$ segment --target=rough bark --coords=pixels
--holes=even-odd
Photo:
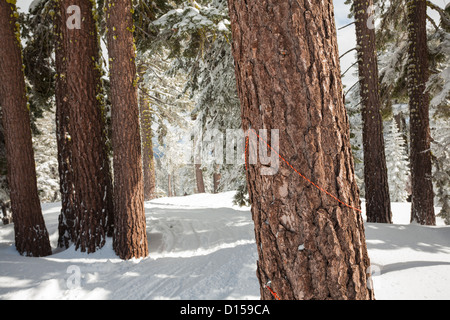
[[[238,91],[241,103],[243,130],[279,129],[280,139],[280,153],[293,167],[326,190],[354,208],[359,206],[359,191],[356,183],[349,139],[349,124],[344,106],[332,0],[318,1],[228,0],[233,37],[233,50]],[[262,299],[275,299],[273,292],[281,299],[373,299],[373,291],[367,287],[367,269],[370,263],[365,242],[363,219],[358,212],[342,204],[304,180],[290,167],[282,162],[278,172],[272,176],[260,175],[261,164],[249,164],[246,172],[258,253],[257,271]]]
[[[11,209],[14,223],[15,241],[16,248],[21,255],[37,257],[51,255],[49,237],[42,214],[40,202],[38,195],[34,155],[32,144],[30,117],[27,102],[21,52],[20,33],[19,27],[16,26],[18,14],[16,10],[15,1],[0,0],[0,37],[1,41],[0,50],[0,103],[2,110],[2,123],[4,128],[7,164],[7,174],[10,190]]]
[[[61,0],[56,3],[59,15],[57,19],[60,31],[56,53],[57,57],[57,82],[63,82],[58,87],[57,99],[59,128],[64,129],[62,143],[70,144],[62,147],[61,153],[65,154],[65,148],[69,149],[69,156],[62,165],[69,168],[69,173],[64,173],[61,180],[69,176],[69,182],[63,180],[61,184],[66,186],[71,182],[72,195],[63,195],[71,200],[71,209],[73,213],[65,214],[73,217],[73,221],[67,227],[72,229],[69,233],[76,249],[85,252],[92,253],[104,245],[107,232],[107,221],[112,211],[112,190],[111,176],[107,151],[102,100],[101,69],[99,61],[99,46],[92,2],[88,0]],[[71,6],[79,6],[80,12],[81,28],[67,28],[66,23],[72,13],[66,9]],[[63,208],[64,213],[69,208]],[[59,91],[64,88],[64,92]]]
[[[119,0],[115,1],[106,1],[105,6],[106,10],[108,50],[110,61],[111,100],[112,106],[111,110],[114,182],[115,235],[113,245],[115,252],[123,259],[143,257],[148,256],[148,245],[147,241],[144,202],[140,130],[139,121],[139,110],[137,92],[137,83],[135,59],[135,47],[133,41],[133,31],[132,4],[131,0]]]
[[[355,27],[357,39],[357,47],[360,93],[362,109],[363,131],[364,169],[364,182],[366,194],[366,214],[368,222],[388,223],[392,223],[392,217],[385,154],[381,109],[381,105],[378,72],[378,66],[376,53],[375,30],[368,22],[370,12],[369,8],[373,6],[373,0],[353,0],[353,10],[355,17]]]
[[[409,0],[407,4],[408,15],[408,39],[409,43],[408,56],[408,88],[410,115],[410,157],[412,192],[411,221],[424,225],[436,225],[433,203],[432,169],[430,143],[431,139],[429,124],[429,95],[426,91],[426,84],[429,78],[428,57],[428,50],[426,30],[426,10],[427,6],[425,0]]]
[[[58,167],[60,183],[61,203],[62,208],[58,220],[58,247],[63,248],[68,248],[75,237],[74,233],[75,217],[73,195],[73,173],[71,163],[71,141],[69,131],[69,116],[68,112],[69,108],[66,76],[67,72],[65,60],[65,44],[62,40],[62,33],[66,27],[60,12],[62,10],[59,2],[55,2],[55,12],[60,13],[53,16],[53,20],[55,32],[55,63],[57,71],[57,77],[55,83],[55,97],[56,109],[55,113],[58,156]]]

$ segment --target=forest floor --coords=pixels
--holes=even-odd
[[[0,225],[0,299],[193,299],[259,299],[259,285],[255,274],[257,255],[252,222],[249,208],[240,208],[232,205],[233,191],[216,195],[206,194],[159,199],[146,203],[147,231],[149,242],[150,254],[147,258],[122,261],[113,252],[111,238],[102,249],[91,255],[75,251],[73,247],[66,250],[54,249],[52,256],[41,258],[29,258],[20,256],[14,248],[14,238],[13,225]],[[376,299],[450,299],[450,226],[445,226],[438,217],[438,227],[428,227],[409,224],[410,203],[393,203],[394,225],[366,223],[366,235],[372,267]],[[53,248],[56,248],[58,215],[60,210],[60,203],[43,203],[43,211]]]

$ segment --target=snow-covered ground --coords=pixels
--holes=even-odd
[[[146,203],[147,225],[150,253],[148,258],[122,262],[113,252],[110,239],[102,250],[90,255],[74,251],[73,247],[63,251],[54,249],[54,255],[44,258],[30,258],[19,256],[14,247],[13,225],[0,226],[0,299],[224,299],[259,299],[259,285],[255,273],[257,256],[251,217],[249,208],[240,208],[232,205],[233,191],[215,195],[207,194],[159,199]],[[438,227],[426,227],[409,224],[409,204],[393,204],[394,225],[366,224],[366,235],[372,264],[376,299],[450,299],[450,227],[444,226],[442,221],[438,219]],[[60,204],[43,204],[44,215],[54,248],[57,240],[57,220]]]

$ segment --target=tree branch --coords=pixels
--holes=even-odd
[[[339,59],[340,59],[347,54],[357,49],[355,48],[353,48],[349,50],[340,56]]]
[[[339,28],[338,27],[338,31],[339,31],[353,24],[355,24],[354,20],[353,22],[350,23],[346,25]]]
[[[441,19],[441,23],[447,28],[450,28],[450,17],[448,13],[441,8],[430,1],[427,1],[427,6],[434,10],[436,10],[439,14]]]
[[[341,74],[341,78],[342,77],[353,67],[359,62],[357,61],[356,61],[350,66],[349,66],[345,72]]]

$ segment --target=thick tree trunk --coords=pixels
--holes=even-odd
[[[58,45],[62,48],[57,49],[57,60],[65,65],[57,65],[58,81],[64,82],[58,89],[64,88],[66,92],[58,92],[57,96],[58,100],[63,96],[62,101],[57,102],[61,113],[58,120],[67,123],[65,142],[69,142],[70,146],[63,146],[70,150],[69,165],[71,169],[72,193],[72,207],[74,219],[73,224],[72,239],[77,249],[91,253],[104,246],[107,230],[107,221],[112,209],[112,201],[111,176],[107,152],[102,101],[100,97],[102,91],[101,78],[101,65],[99,61],[99,47],[92,3],[88,0],[62,0],[58,2],[60,16],[57,23],[62,23],[59,28],[61,32]],[[80,10],[80,28],[68,28],[65,23],[71,16],[71,12],[66,9],[72,6],[78,6]],[[68,183],[63,181],[63,185]]]
[[[112,109],[111,113],[112,127],[113,160],[114,176],[114,195],[115,225],[114,250],[122,259],[144,257],[148,255],[148,248],[144,204],[144,195],[139,118],[139,110],[137,92],[137,83],[135,59],[135,49],[133,41],[133,35],[132,0],[119,0],[117,1],[107,1],[105,5],[108,31],[108,51],[110,59],[110,72]]]
[[[14,222],[15,246],[21,255],[37,257],[51,255],[49,237],[42,214],[40,202],[38,195],[34,155],[32,141],[29,110],[28,111],[24,76],[21,55],[20,30],[16,25],[18,14],[16,10],[15,1],[0,0],[0,103],[2,110],[2,121],[5,137],[7,164],[7,174],[10,190],[11,208]]]
[[[368,222],[388,223],[392,223],[392,218],[385,154],[381,110],[381,103],[379,91],[378,66],[376,53],[375,32],[375,28],[368,23],[370,11],[368,10],[373,4],[373,0],[353,0],[353,7],[357,40],[358,63],[360,91],[362,106],[363,132],[364,166],[364,177],[366,196],[366,213]]]
[[[55,114],[56,122],[56,131],[58,155],[58,167],[60,182],[61,206],[62,206],[58,221],[58,247],[63,248],[68,248],[75,237],[74,230],[75,222],[73,178],[71,144],[71,138],[69,132],[69,101],[67,87],[67,71],[65,57],[65,43],[62,38],[62,33],[67,28],[60,13],[63,9],[60,8],[60,2],[55,2],[55,10],[58,14],[53,16],[53,20],[55,32],[55,61],[57,72],[55,84],[55,94],[56,110]]]
[[[274,176],[263,176],[260,171],[262,164],[248,165],[247,178],[258,252],[257,273],[260,283],[261,299],[275,299],[275,295],[281,299],[373,299],[373,293],[368,287],[367,270],[370,264],[365,241],[363,219],[359,212],[342,204],[301,177],[300,172],[329,193],[334,195],[351,207],[359,207],[359,192],[355,178],[349,136],[349,124],[344,106],[332,0],[303,2],[294,1],[254,0],[245,1],[228,0],[233,36],[233,45],[238,93],[241,99],[243,130],[278,129],[280,136],[280,153],[292,167],[281,161],[279,170]]]
[[[429,124],[429,96],[426,90],[426,84],[429,78],[428,61],[428,50],[426,30],[426,11],[427,5],[425,0],[409,0],[407,5],[408,9],[408,39],[409,43],[408,60],[408,87],[410,115],[410,162],[411,168],[412,192],[411,221],[424,225],[436,225],[433,203],[432,171],[430,142],[431,138]]]
[[[199,164],[195,164],[195,172],[197,189],[197,193],[205,193],[205,189],[203,177],[203,172],[201,169],[201,165]]]

